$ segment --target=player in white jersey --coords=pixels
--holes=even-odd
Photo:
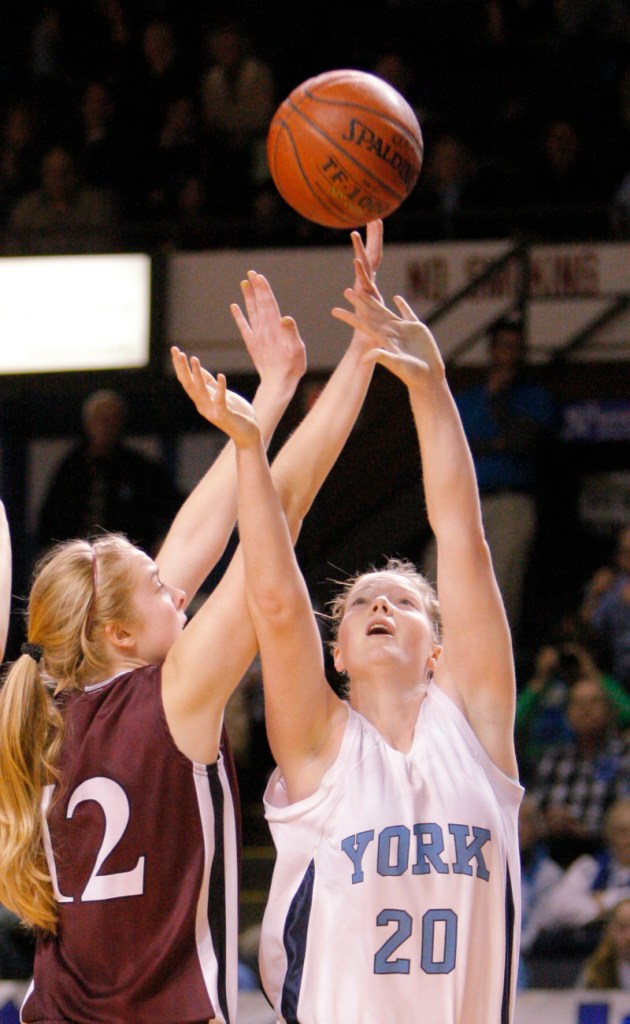
[[[513,740],[515,685],[509,630],[484,537],[472,460],[433,336],[399,297],[399,317],[384,306],[373,283],[364,278],[363,293],[345,292],[356,311],[336,310],[335,316],[372,335],[380,346],[367,357],[394,372],[407,386],[420,444],[428,515],[438,543],[438,586],[443,635],[433,588],[406,563],[395,562],[351,580],[333,611],[339,627],[334,642],[335,667],[348,676],[348,702],[336,696],[326,682],[319,632],[253,418],[229,413],[221,380],[213,395],[215,421],[236,440],[239,473],[239,530],[244,552],[249,603],[261,650],[269,740],[278,765],[266,792],[266,810],[277,847],[277,863],[261,939],[261,972],[264,986],[279,1019],[290,1024],[363,1024],[417,1020],[432,1024],[507,1024],[511,1021],[516,979],[519,875],[517,817],[521,796]],[[383,410],[382,430],[396,430],[397,409]]]

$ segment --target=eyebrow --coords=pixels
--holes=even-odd
[[[349,598],[367,594],[374,592],[385,591],[385,593],[392,593],[398,596],[404,596],[413,597],[420,601],[422,596],[414,589],[401,584],[395,583],[381,587],[376,583],[369,583],[350,592]]]

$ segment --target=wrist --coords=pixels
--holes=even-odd
[[[290,403],[295,393],[298,380],[290,379],[261,382],[252,401],[252,406],[255,412],[261,435],[267,445],[270,441],[272,435]]]
[[[252,423],[247,431],[241,432],[238,436],[233,438],[237,453],[254,453],[257,457],[259,453],[264,456],[264,445],[262,435],[260,429],[257,424]]]
[[[288,374],[282,376],[278,375],[271,378],[265,378],[261,380],[258,386],[252,403],[255,408],[263,404],[272,407],[286,407],[294,395],[300,379],[292,375]]]

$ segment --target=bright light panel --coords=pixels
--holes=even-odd
[[[0,374],[18,374],[63,371],[139,368],[148,365],[150,352],[151,260],[147,254],[116,254],[112,255],[18,257],[0,258]]]

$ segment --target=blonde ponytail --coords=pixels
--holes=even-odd
[[[51,695],[42,680],[39,666],[30,655],[22,655],[9,671],[0,694],[0,900],[27,924],[50,931],[55,931],[57,914],[50,876],[44,854],[41,807],[44,786],[57,777],[55,762],[62,735],[62,720]]]
[[[21,657],[10,668],[0,692],[0,900],[28,925],[55,933],[58,914],[45,854],[42,803],[45,786],[63,780],[58,759],[63,737],[63,716],[56,692],[73,689],[82,690],[87,683],[107,676],[109,651],[105,638],[105,625],[114,619],[132,621],[135,615],[128,566],[129,553],[134,550],[129,541],[120,535],[105,535],[92,544],[86,541],[72,541],[55,546],[37,566],[29,600],[28,619],[28,642]]]

